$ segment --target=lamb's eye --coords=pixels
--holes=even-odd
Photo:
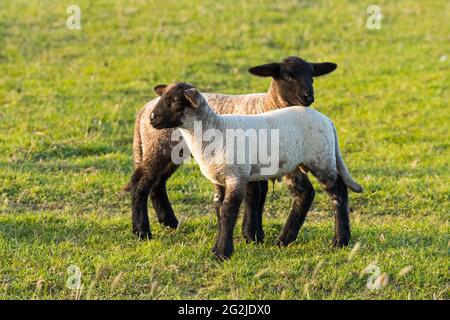
[[[283,79],[289,83],[293,84],[294,83],[294,79],[290,76],[289,75],[285,75],[284,74]]]

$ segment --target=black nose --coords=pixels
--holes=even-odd
[[[312,93],[305,92],[304,95],[304,97],[306,101],[308,104],[312,104],[314,101],[314,94]]]

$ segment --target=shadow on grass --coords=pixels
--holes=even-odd
[[[131,232],[130,222],[126,219],[116,219],[102,222],[94,221],[90,218],[69,218],[46,215],[30,217],[10,216],[0,220],[0,236],[14,247],[24,245],[40,244],[47,245],[69,242],[77,246],[106,245],[104,249],[121,245],[134,246],[145,245],[147,241],[138,240]],[[355,224],[352,233],[351,248],[357,241],[382,251],[398,248],[408,248],[427,247],[436,244],[437,234],[431,231],[424,234],[419,230],[405,230],[397,231],[398,225],[393,226],[379,225],[381,226]],[[196,219],[192,221],[186,221],[180,229],[175,231],[164,228],[153,223],[152,228],[154,238],[148,241],[158,241],[162,247],[168,250],[179,243],[190,247],[195,246],[200,242],[213,243],[217,228],[214,218],[208,221],[200,221]],[[331,241],[333,233],[333,225],[328,223],[322,224],[307,223],[300,232],[298,239],[287,248],[280,248],[280,250],[292,250],[293,253],[304,248],[305,246],[309,247],[315,243],[321,243],[321,248],[331,248]],[[257,248],[266,249],[270,247],[275,247],[275,241],[283,226],[282,222],[270,222],[265,225],[266,229],[266,236],[264,244],[260,245],[250,244]],[[235,231],[235,243],[245,243],[240,233],[240,226],[237,224]],[[383,234],[384,241],[378,241],[380,234]]]

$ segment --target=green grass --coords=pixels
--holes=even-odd
[[[2,0],[0,4],[0,299],[70,299],[74,298],[149,299],[208,298],[283,299],[449,299],[450,183],[449,46],[450,8],[447,1],[379,1],[383,16],[381,31],[366,29],[366,1],[249,1],[233,4],[223,1],[76,1],[82,11],[82,31],[66,29],[67,7],[75,1],[49,1]],[[177,216],[183,220],[177,232],[158,226],[152,209],[150,213],[154,240],[141,243],[130,232],[130,200],[118,194],[132,173],[131,147],[135,112],[153,96],[152,86],[177,80],[191,81],[204,91],[239,93],[266,91],[269,80],[250,76],[246,71],[249,66],[283,58],[288,55],[299,55],[312,61],[334,61],[340,66],[333,74],[315,81],[316,101],[313,106],[333,119],[338,129],[342,151],[355,179],[366,188],[362,195],[351,194],[352,247],[332,250],[333,220],[328,200],[318,185],[315,203],[295,244],[281,250],[273,244],[287,216],[291,199],[284,184],[277,184],[268,197],[264,220],[267,241],[262,245],[245,245],[236,227],[236,250],[231,260],[220,264],[209,254],[217,228],[212,203],[212,187],[195,166],[185,166],[170,180],[169,191]],[[374,263],[389,277],[384,289],[368,290],[366,267]],[[68,266],[79,266],[83,289],[77,293],[66,287]]]

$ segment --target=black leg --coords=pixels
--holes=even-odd
[[[225,192],[225,187],[220,185],[214,185],[215,189],[214,196],[214,202],[217,219],[218,228],[217,233],[215,244],[213,248],[212,249],[213,254],[217,251],[217,247],[218,239],[220,235],[220,229],[221,217],[220,219],[221,213],[221,207],[224,200]]]
[[[263,242],[264,238],[264,234],[262,222],[263,216],[263,211],[266,198],[268,190],[268,182],[267,180],[265,181],[261,181],[259,182],[260,188],[260,194],[258,206],[257,220],[256,235],[256,242],[259,243]]]
[[[244,187],[246,184],[231,186],[226,185],[225,196],[220,211],[220,229],[216,244],[215,245],[215,251],[214,253],[218,259],[229,259],[233,251],[233,233],[240,206],[242,202],[245,193],[245,189]]]
[[[242,228],[242,232],[243,236],[247,243],[256,242],[256,233],[258,225],[258,216],[259,201],[261,193],[260,185],[257,181],[247,183],[246,194],[244,200],[244,214]]]
[[[335,235],[333,241],[333,246],[337,247],[348,246],[351,234],[350,231],[349,213],[348,202],[348,191],[347,187],[340,176],[338,175],[336,181],[331,183],[327,182],[323,183],[325,187],[326,193],[330,196],[332,205],[335,211]]]
[[[159,222],[165,226],[176,229],[178,225],[178,221],[171,206],[168,196],[166,188],[166,182],[170,175],[168,176],[166,175],[159,180],[151,189],[150,193],[150,197]]]
[[[220,209],[224,200],[225,194],[225,187],[220,185],[214,185],[215,190],[214,195],[214,202],[216,214],[218,221],[219,225],[220,223]]]
[[[132,207],[132,227],[133,233],[140,237],[142,239],[149,239],[152,237],[150,229],[150,224],[149,222],[147,205],[148,197],[153,182],[148,172],[146,172],[143,168],[139,167],[135,169],[135,170],[131,178],[130,189],[131,193]]]
[[[278,238],[277,245],[286,246],[297,239],[298,233],[306,218],[308,212],[314,199],[315,193],[314,189],[307,175],[298,171],[287,176],[286,177],[287,185],[293,196],[293,202],[290,213],[281,233]]]

